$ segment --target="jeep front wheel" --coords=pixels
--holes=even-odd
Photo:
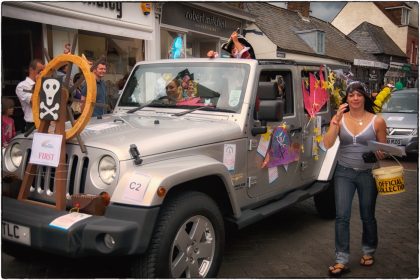
[[[188,192],[169,199],[162,207],[161,213],[153,235],[151,243],[146,254],[135,260],[132,269],[132,277],[153,278],[212,278],[216,277],[221,262],[224,245],[224,225],[221,213],[216,203],[209,197],[203,193],[193,192]]]

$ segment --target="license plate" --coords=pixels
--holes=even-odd
[[[399,139],[387,139],[387,143],[390,144],[401,145],[401,140]]]
[[[4,221],[2,221],[2,238],[5,239],[19,243],[27,245],[31,245],[30,232],[30,228],[28,227],[19,225]]]

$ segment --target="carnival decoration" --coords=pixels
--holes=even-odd
[[[319,81],[313,73],[309,73],[309,91],[307,85],[307,81],[302,80],[302,87],[304,103],[305,108],[311,118],[315,117],[319,111],[327,102],[329,97],[327,91],[326,92],[327,87],[327,83],[324,79],[323,72],[323,68],[321,65],[319,72]]]
[[[65,131],[65,139],[68,140],[75,137],[79,133],[82,131],[89,121],[91,115],[92,115],[96,100],[96,80],[94,76],[91,72],[91,68],[87,60],[79,56],[71,54],[62,54],[51,60],[37,78],[32,98],[33,106],[33,117],[36,128],[40,129],[41,123],[41,111],[40,113],[41,105],[41,89],[44,85],[43,78],[51,78],[56,70],[64,65],[69,63],[77,65],[83,74],[84,78],[77,84],[80,84],[84,81],[86,81],[87,87],[87,91],[84,109],[78,119],[74,121],[72,127]],[[64,95],[69,96],[69,92],[73,92],[76,88],[76,84],[69,88],[68,86],[68,82],[64,81],[64,87],[61,87],[61,91]],[[65,113],[67,111],[67,100],[64,106]]]
[[[299,160],[300,154],[299,145],[295,145],[291,143],[285,124],[282,124],[274,129],[272,133],[269,147],[262,165],[262,168],[267,167],[269,168],[274,167],[281,165],[286,165],[292,162]]]
[[[314,136],[312,138],[312,155],[316,161],[317,160],[319,159],[319,146],[322,140],[322,125],[321,127],[322,121],[322,117],[317,115],[315,125],[313,132],[314,132]]]
[[[61,93],[61,79],[47,78],[42,78],[42,90],[40,94],[41,95],[40,100],[41,100],[40,105],[40,119],[45,120],[54,121],[58,120],[58,112],[60,107]]]
[[[182,35],[178,35],[174,40],[171,48],[170,57],[172,59],[176,59],[181,58],[183,50],[183,42]]]
[[[401,81],[397,81],[399,82],[396,82],[395,87],[396,90],[399,90],[403,89],[404,86],[402,82]]]
[[[345,92],[348,84],[352,81],[353,75],[350,71],[346,71],[346,72],[341,69],[333,70],[327,68],[328,72],[327,84],[327,88],[330,94],[331,98],[331,103],[333,108],[337,110],[342,101],[343,97],[345,96]]]
[[[375,99],[374,102],[374,104],[378,107],[374,107],[374,109],[376,113],[381,112],[383,104],[384,104],[388,101],[391,96],[391,88],[387,86],[385,86],[378,94]]]
[[[106,104],[96,104],[96,80],[92,70],[99,64],[99,60],[91,66],[85,58],[79,56],[73,55],[77,44],[77,34],[74,38],[71,52],[67,52],[50,60],[45,49],[46,58],[49,62],[44,69],[38,76],[36,80],[32,96],[32,107],[35,126],[23,135],[27,138],[37,127],[37,133],[34,134],[32,144],[32,151],[38,151],[35,156],[30,158],[28,165],[26,167],[17,199],[36,204],[44,204],[57,210],[62,211],[66,209],[66,189],[68,174],[68,165],[66,162],[66,141],[72,138],[76,137],[83,153],[87,152],[82,140],[80,134],[89,121],[93,112],[93,107],[105,105]],[[46,165],[55,167],[53,188],[54,192],[55,205],[32,200],[30,198],[30,190],[33,181],[38,172],[40,164],[42,166]],[[75,121],[71,107],[74,91],[84,82],[87,84],[85,105],[82,113],[79,118]],[[83,75],[73,86],[69,87],[71,70],[74,64],[80,69]],[[63,80],[57,78],[57,70],[66,65],[67,65],[69,70]],[[52,165],[47,161],[55,159],[58,160]],[[44,152],[43,148],[49,148],[48,153]],[[69,120],[70,126],[65,125]]]

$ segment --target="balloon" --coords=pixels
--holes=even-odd
[[[171,53],[170,58],[176,59],[181,57],[183,46],[182,38],[180,34],[174,41],[171,49]]]

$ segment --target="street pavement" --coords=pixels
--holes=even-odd
[[[218,277],[219,278],[328,278],[328,266],[334,263],[334,221],[318,218],[312,198],[284,210],[279,213],[239,231],[230,232],[227,238],[223,262]],[[404,162],[406,192],[395,195],[379,196],[377,204],[376,213],[378,223],[379,243],[375,259],[375,264],[371,267],[363,267],[358,264],[361,255],[361,224],[359,216],[357,194],[353,204],[351,224],[351,245],[350,273],[344,275],[343,278],[419,278],[418,199],[418,163],[417,159]],[[2,252],[1,277],[7,278],[129,278],[127,260],[123,258],[115,259],[85,259],[77,260],[38,254],[31,255],[27,260],[16,259]],[[385,161],[385,166],[393,163]]]

